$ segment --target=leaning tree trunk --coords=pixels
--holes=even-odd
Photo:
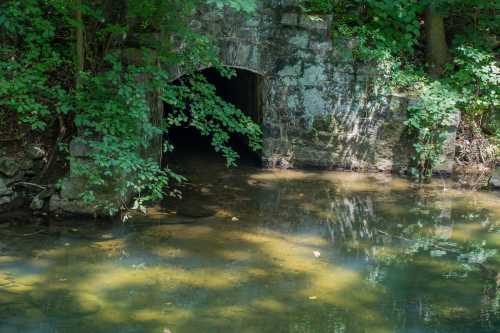
[[[425,13],[425,27],[426,49],[426,60],[429,67],[429,72],[431,76],[438,77],[443,73],[445,64],[448,62],[449,56],[444,23],[444,18],[436,12],[437,11],[430,4]]]

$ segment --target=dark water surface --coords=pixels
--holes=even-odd
[[[55,221],[45,225],[0,223],[0,332],[187,332],[332,332],[336,333],[429,332],[500,332],[500,255],[494,251],[500,249],[500,197],[498,193],[475,193],[453,189],[453,184],[442,180],[418,188],[397,177],[336,172],[269,171],[246,167],[228,171],[215,162],[184,167],[183,172],[191,176],[191,183],[183,187],[184,201],[175,200],[150,208],[148,217],[134,217],[124,224],[94,221]]]

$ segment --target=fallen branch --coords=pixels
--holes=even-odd
[[[27,237],[39,234],[45,232],[44,230],[38,230],[38,231],[31,233],[30,233],[19,235],[23,237]]]
[[[45,190],[49,187],[45,186],[43,186],[35,183],[25,182],[17,182],[13,184],[14,188],[15,186],[19,186],[34,187],[43,190]]]

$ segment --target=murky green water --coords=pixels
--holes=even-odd
[[[52,221],[47,225],[0,223],[0,332],[234,332],[371,332],[498,332],[500,325],[500,257],[491,250],[500,249],[500,195],[492,193],[476,193],[453,190],[452,184],[438,180],[422,188],[412,187],[406,180],[386,176],[328,172],[268,171],[249,168],[228,171],[216,166],[205,165],[196,169],[185,168],[184,173],[196,174],[184,189],[185,200],[151,208],[149,216],[130,220],[125,224],[88,221]]]

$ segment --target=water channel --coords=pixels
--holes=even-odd
[[[457,189],[452,181],[437,179],[428,185],[417,186],[405,179],[387,175],[334,172],[264,170],[249,166],[228,170],[219,161],[187,161],[179,171],[189,176],[189,182],[182,186],[183,199],[171,199],[149,208],[147,216],[135,216],[124,223],[92,220],[52,220],[36,224],[19,221],[0,221],[0,332],[170,332],[174,333],[223,332],[287,332],[380,333],[384,332],[435,333],[491,333],[500,331],[500,248],[500,194],[491,192],[473,192]]]

